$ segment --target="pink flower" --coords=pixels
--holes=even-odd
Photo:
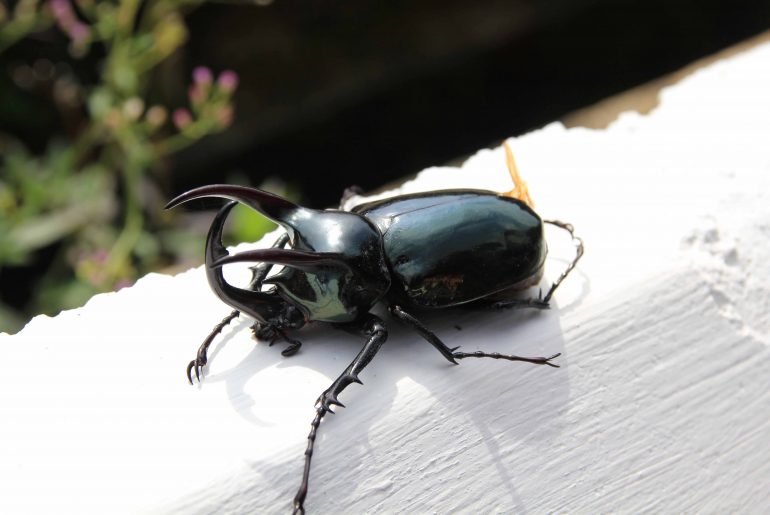
[[[202,66],[198,66],[193,71],[193,80],[195,84],[207,85],[212,83],[213,77],[211,70],[209,68]]]
[[[53,13],[57,20],[61,23],[62,20],[71,20],[74,15],[72,8],[68,0],[50,0],[50,6]]]
[[[97,263],[102,264],[106,262],[109,256],[109,252],[105,249],[99,249],[94,251],[90,258]]]
[[[69,30],[67,31],[69,35],[75,43],[82,43],[90,37],[91,31],[90,26],[78,21],[73,23],[69,26]]]
[[[91,31],[90,27],[77,18],[69,0],[50,0],[49,4],[57,24],[76,44],[82,43],[90,37]]]
[[[183,108],[179,108],[174,111],[172,115],[172,119],[174,124],[178,129],[182,130],[188,126],[192,123],[192,116],[189,110]]]
[[[236,72],[229,70],[225,70],[220,74],[218,78],[217,83],[220,89],[228,93],[232,93],[237,87],[239,82],[239,78]]]
[[[199,83],[191,85],[188,90],[188,96],[192,104],[196,105],[202,103],[205,99],[205,94],[204,90]]]

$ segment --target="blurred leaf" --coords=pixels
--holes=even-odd
[[[25,318],[19,313],[8,306],[0,302],[0,332],[12,334],[19,331],[23,326],[25,322]]]
[[[79,204],[74,204],[59,210],[24,220],[9,231],[8,238],[13,246],[23,252],[28,252],[51,244],[76,230],[80,227],[96,219],[104,218],[104,214],[109,212],[109,198],[105,199],[95,198]]]
[[[38,287],[36,293],[36,305],[35,307],[38,312],[49,314],[55,314],[64,309],[71,309],[82,306],[86,302],[94,295],[101,292],[84,281],[74,280],[63,282],[57,279],[43,280]]]
[[[277,225],[262,215],[253,210],[241,205],[237,205],[233,210],[230,219],[230,224],[229,235],[234,241],[230,244],[235,244],[243,242],[253,242],[257,241],[265,234],[275,229]]]
[[[53,45],[68,44],[70,56],[87,51],[92,43],[98,43],[99,50],[82,62],[83,68],[56,63],[43,55],[34,63],[19,63],[16,76],[0,79],[0,111],[20,120],[36,119],[35,128],[40,128],[39,118],[52,125],[61,122],[59,140],[48,141],[47,149],[31,152],[11,137],[0,133],[0,269],[9,264],[32,268],[32,275],[39,277],[28,305],[18,307],[27,314],[41,310],[52,314],[63,308],[79,306],[93,294],[132,282],[139,275],[165,265],[169,260],[191,255],[201,260],[200,235],[170,225],[188,219],[160,212],[162,174],[170,155],[227,126],[233,118],[232,95],[238,77],[231,71],[232,86],[204,97],[199,106],[201,115],[189,120],[188,126],[171,128],[170,106],[157,104],[156,96],[149,88],[153,68],[177,50],[189,36],[183,14],[203,3],[197,0],[142,2],[132,1],[111,2],[76,2],[77,20],[58,19],[55,38],[45,37]],[[17,1],[13,20],[0,1],[0,46],[52,22],[52,7],[42,0]],[[274,224],[243,209],[232,219],[238,240],[256,240]],[[65,106],[56,87],[67,81],[78,84],[77,99]],[[17,325],[14,311],[0,305],[0,324]],[[84,80],[72,75],[89,66],[93,73]],[[46,61],[51,66],[50,74],[33,73],[34,66],[45,68]],[[50,103],[40,114],[28,106]],[[29,84],[16,80],[25,73],[31,77]],[[58,6],[74,7],[68,1]],[[189,105],[177,110],[189,112]],[[17,17],[24,10],[26,18]]]
[[[91,116],[97,119],[103,119],[107,114],[113,105],[113,99],[111,93],[105,88],[96,88],[88,98],[88,105]]]

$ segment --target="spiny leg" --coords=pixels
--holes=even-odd
[[[231,321],[239,316],[240,310],[234,310],[218,324],[213,329],[200,346],[196,355],[196,359],[192,360],[187,367],[187,377],[191,385],[193,384],[192,377],[192,370],[195,369],[195,374],[196,378],[200,383],[200,372],[204,366],[208,363],[207,353],[210,346],[214,339]],[[265,263],[261,263],[251,268],[252,272],[252,278],[249,285],[249,289],[256,291],[261,290],[262,283],[272,267],[272,264]],[[288,234],[283,234],[277,239],[271,248],[281,248],[285,246],[289,239]],[[300,348],[297,346],[293,353]]]
[[[322,419],[326,413],[334,413],[330,407],[334,405],[345,407],[337,398],[345,388],[353,383],[362,384],[358,376],[373,358],[387,338],[387,332],[384,322],[376,316],[370,314],[359,324],[360,332],[368,338],[365,345],[356,357],[340,376],[335,380],[329,388],[320,395],[316,402],[316,413],[311,425],[305,456],[305,460],[302,481],[293,502],[293,511],[295,515],[304,513],[304,503],[308,490],[310,468],[316,434]]]
[[[549,362],[560,355],[560,352],[549,357],[525,357],[501,354],[496,352],[490,353],[479,351],[471,353],[461,352],[456,352],[459,347],[449,348],[440,340],[436,334],[431,331],[413,316],[407,313],[400,307],[392,304],[389,309],[393,316],[412,326],[422,337],[430,343],[448,360],[454,364],[458,364],[456,360],[473,357],[487,357],[495,359],[502,359],[512,361],[520,361],[549,366],[557,368],[560,366]]]
[[[260,340],[267,341],[269,346],[271,346],[277,341],[287,341],[290,345],[280,353],[285,357],[292,356],[298,352],[302,344],[300,341],[290,337],[286,332],[286,331],[272,324],[265,324],[255,323],[251,328],[256,338]]]
[[[511,361],[518,361],[531,363],[541,365],[547,365],[555,368],[559,368],[559,365],[550,362],[552,360],[560,356],[562,353],[557,353],[549,357],[525,357],[501,354],[496,352],[488,353],[480,351],[470,353],[462,352],[454,352],[453,355],[456,359],[473,358],[484,358],[482,357],[497,359],[501,359]]]
[[[552,285],[544,297],[541,291],[536,299],[512,299],[495,302],[490,305],[496,309],[512,309],[527,308],[548,309],[550,300],[558,287],[574,268],[584,253],[584,243],[582,239],[574,234],[574,227],[568,223],[555,220],[544,220],[544,222],[562,229],[569,233],[576,248],[576,254],[574,258],[558,278]]]
[[[555,291],[561,283],[575,267],[578,261],[580,260],[584,253],[584,244],[583,239],[575,235],[573,226],[568,223],[555,220],[544,220],[544,222],[568,231],[576,248],[576,255],[572,261],[553,284],[543,300],[547,305]]]
[[[388,307],[391,315],[411,326],[427,341],[432,345],[449,361],[454,364],[458,364],[455,359],[453,353],[456,348],[449,348],[431,331],[418,320],[410,314],[405,312],[399,305],[392,305]]]
[[[215,338],[231,321],[239,316],[240,312],[237,310],[233,310],[230,314],[223,319],[220,323],[216,325],[200,346],[195,359],[190,362],[187,367],[187,377],[191,385],[194,384],[192,378],[192,370],[194,367],[196,379],[200,382],[200,370],[208,363],[207,352],[209,347]]]

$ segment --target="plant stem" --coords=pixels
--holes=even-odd
[[[142,166],[138,161],[129,157],[122,173],[124,190],[125,221],[121,232],[109,254],[106,264],[106,270],[112,280],[120,275],[120,270],[129,262],[132,251],[141,234],[143,226],[143,218],[138,193],[138,189],[142,172]]]

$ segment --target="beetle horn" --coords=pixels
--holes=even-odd
[[[188,191],[176,197],[166,204],[165,208],[169,209],[187,201],[207,197],[221,197],[240,202],[259,212],[277,222],[286,222],[287,217],[297,210],[302,208],[286,199],[262,190],[242,186],[219,184],[199,187]]]
[[[228,214],[237,203],[229,201],[216,215],[209,230],[206,243],[205,260],[207,278],[211,288],[220,299],[227,304],[263,322],[273,318],[277,315],[284,301],[275,293],[268,293],[243,289],[232,286],[225,281],[221,267],[214,264],[219,260],[228,257],[229,255],[221,240],[224,224]]]
[[[260,249],[262,250],[247,251],[232,255],[226,255],[213,262],[211,266],[220,267],[226,264],[240,262],[262,262],[287,266],[309,272],[317,272],[321,267],[342,266],[349,269],[349,265],[345,262],[343,256],[337,253],[310,252],[306,251],[282,249]]]

